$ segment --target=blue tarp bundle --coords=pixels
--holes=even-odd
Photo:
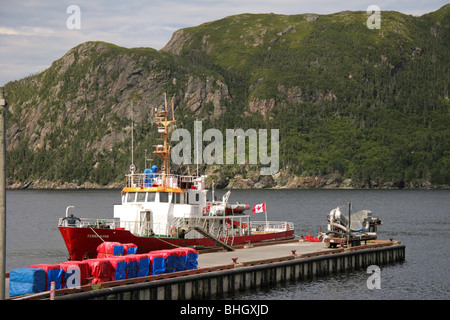
[[[188,270],[187,267],[187,256],[178,256],[176,267],[176,271],[183,271]]]
[[[190,250],[188,253],[186,267],[187,270],[196,269],[197,269],[198,265],[198,252],[194,250]]]
[[[124,250],[123,246],[115,246],[113,252],[113,256],[120,256],[122,255]]]
[[[127,263],[124,257],[112,257],[108,258],[114,270],[113,276],[113,280],[121,280],[126,279],[126,269]]]
[[[97,258],[104,258],[112,256],[122,256],[124,253],[124,247],[121,243],[117,242],[104,242],[98,246],[97,249],[97,254],[98,252]]]
[[[124,253],[122,254],[127,255],[136,254],[137,252],[138,247],[135,244],[131,243],[126,243],[128,244],[123,244],[124,249]]]
[[[127,264],[126,265],[126,271],[127,279],[129,279],[138,277],[138,260],[135,255],[132,255],[128,256],[124,256]]]
[[[177,271],[178,257],[176,256],[168,256],[166,259],[166,273],[169,273]]]
[[[45,291],[46,287],[46,278],[47,276],[45,270],[38,268],[18,268],[20,269],[15,269],[10,272],[9,293],[10,297],[28,294],[37,293]]]
[[[135,256],[138,258],[138,277],[142,277],[147,276],[149,275],[150,259],[150,257],[146,254],[140,254]]]
[[[178,263],[179,265],[179,261],[178,252],[174,250],[157,250],[151,252],[160,254],[164,257],[165,261],[165,273],[169,273],[178,271],[177,268]]]
[[[176,264],[175,267],[176,271],[183,271],[187,270],[187,264],[188,256],[186,252],[181,251],[177,249],[175,249],[176,260]]]
[[[175,254],[169,253],[165,256],[165,265],[166,263],[165,272],[168,273],[169,273],[177,271],[178,258]]]
[[[187,270],[196,269],[198,265],[197,258],[198,260],[198,253],[195,249],[189,248],[178,248],[170,250],[174,252],[175,252],[178,258],[176,267],[176,271],[182,271]]]
[[[153,253],[149,253],[148,256],[150,257],[151,275],[156,275],[165,273],[165,259],[163,255],[161,254]]]
[[[43,269],[46,273],[47,277],[46,278],[46,286],[45,290],[50,290],[51,284],[53,282],[55,282],[55,289],[60,289],[62,288],[63,278],[63,268],[58,264],[35,264],[37,265],[32,265],[28,267],[31,268],[39,268]]]

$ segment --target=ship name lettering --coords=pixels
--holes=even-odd
[[[97,236],[99,235],[93,235],[89,234],[88,236],[87,234],[87,238],[99,238],[97,237],[104,238],[109,238],[109,235],[103,235]]]

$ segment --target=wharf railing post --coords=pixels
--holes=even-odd
[[[55,300],[55,282],[53,281],[51,282],[50,293],[50,300]]]
[[[352,205],[350,201],[348,204],[348,222],[347,239],[347,249],[350,248],[350,236],[351,220],[351,209]]]
[[[4,300],[6,298],[5,294],[6,276],[6,203],[6,117],[5,119],[7,102],[4,95],[4,91],[3,87],[0,91],[0,161],[0,300]]]

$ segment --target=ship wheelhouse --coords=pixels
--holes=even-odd
[[[114,218],[120,219],[120,227],[129,230],[133,233],[143,236],[157,235],[158,236],[179,236],[181,231],[178,226],[180,220],[190,219],[202,217],[202,210],[207,204],[204,177],[170,175],[156,172],[157,168],[153,166],[151,176],[147,173],[141,174],[131,174],[127,175],[127,184],[121,192],[122,196],[122,204],[114,206]],[[189,232],[189,238],[199,236],[196,232]]]

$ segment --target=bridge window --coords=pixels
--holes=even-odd
[[[176,204],[184,203],[184,195],[181,193],[173,193],[173,197],[172,202]]]
[[[165,203],[169,202],[169,193],[167,192],[160,192],[160,201],[161,203]]]
[[[142,192],[138,192],[140,193],[137,193],[137,197],[136,201],[139,202],[144,202],[145,200],[146,193]]]
[[[135,192],[131,192],[127,194],[127,202],[135,202],[136,194]]]
[[[156,193],[152,192],[150,193],[148,193],[147,202],[155,202]]]

